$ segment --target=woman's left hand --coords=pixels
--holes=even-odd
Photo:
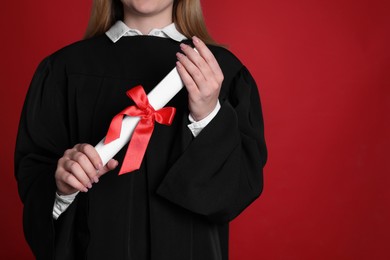
[[[184,54],[180,53],[177,53],[177,69],[189,94],[189,108],[191,115],[195,121],[199,121],[208,116],[216,107],[220,90],[224,77],[220,67],[214,56],[205,44],[198,38],[194,36],[193,41],[196,51],[191,47],[182,43],[180,46]]]

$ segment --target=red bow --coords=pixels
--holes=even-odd
[[[121,128],[122,124],[122,120],[125,115],[140,117],[140,120],[135,128],[126,153],[119,175],[139,169],[154,128],[155,121],[161,124],[167,125],[171,125],[176,111],[175,107],[166,107],[156,111],[150,104],[146,94],[142,86],[137,86],[125,92],[136,104],[128,107],[116,115],[112,120],[107,134],[104,143],[107,144],[115,140],[120,137]]]

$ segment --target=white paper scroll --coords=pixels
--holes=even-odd
[[[156,87],[151,90],[147,96],[149,100],[149,102],[156,111],[162,108],[182,89],[184,85],[175,67]],[[122,122],[121,132],[119,138],[107,144],[103,144],[105,139],[104,137],[95,147],[104,165],[120,151],[129,141],[138,122],[139,122],[140,118],[138,117],[125,116]]]

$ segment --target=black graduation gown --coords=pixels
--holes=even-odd
[[[179,43],[172,40],[149,36],[122,37],[115,45],[104,35],[70,45],[47,57],[37,68],[27,95],[20,122],[15,155],[15,167],[20,197],[24,205],[24,229],[27,242],[38,259],[120,259],[219,260],[228,258],[228,222],[234,218],[259,196],[263,187],[262,171],[266,158],[262,113],[256,84],[248,71],[233,54],[221,47],[210,46],[222,69],[225,77],[220,95],[221,110],[208,126],[195,138],[187,127],[188,113],[187,93],[184,87],[167,105],[176,107],[177,112],[172,126],[156,125],[140,170],[118,176],[119,168],[101,177],[99,182],[87,193],[80,193],[68,209],[56,221],[51,217],[56,188],[54,178],[57,162],[65,150],[79,143],[97,144],[105,135],[113,116],[133,103],[124,92],[140,83],[147,93],[175,66],[176,58],[175,53],[180,50]],[[122,162],[126,146],[114,157]]]

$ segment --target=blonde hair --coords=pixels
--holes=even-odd
[[[190,38],[195,35],[208,44],[217,45],[208,32],[205,23],[201,7],[200,0],[174,0],[172,19],[179,31],[188,38]],[[103,34],[118,20],[123,20],[123,6],[120,0],[94,0],[93,2],[90,19],[87,28],[84,38],[86,39]]]

